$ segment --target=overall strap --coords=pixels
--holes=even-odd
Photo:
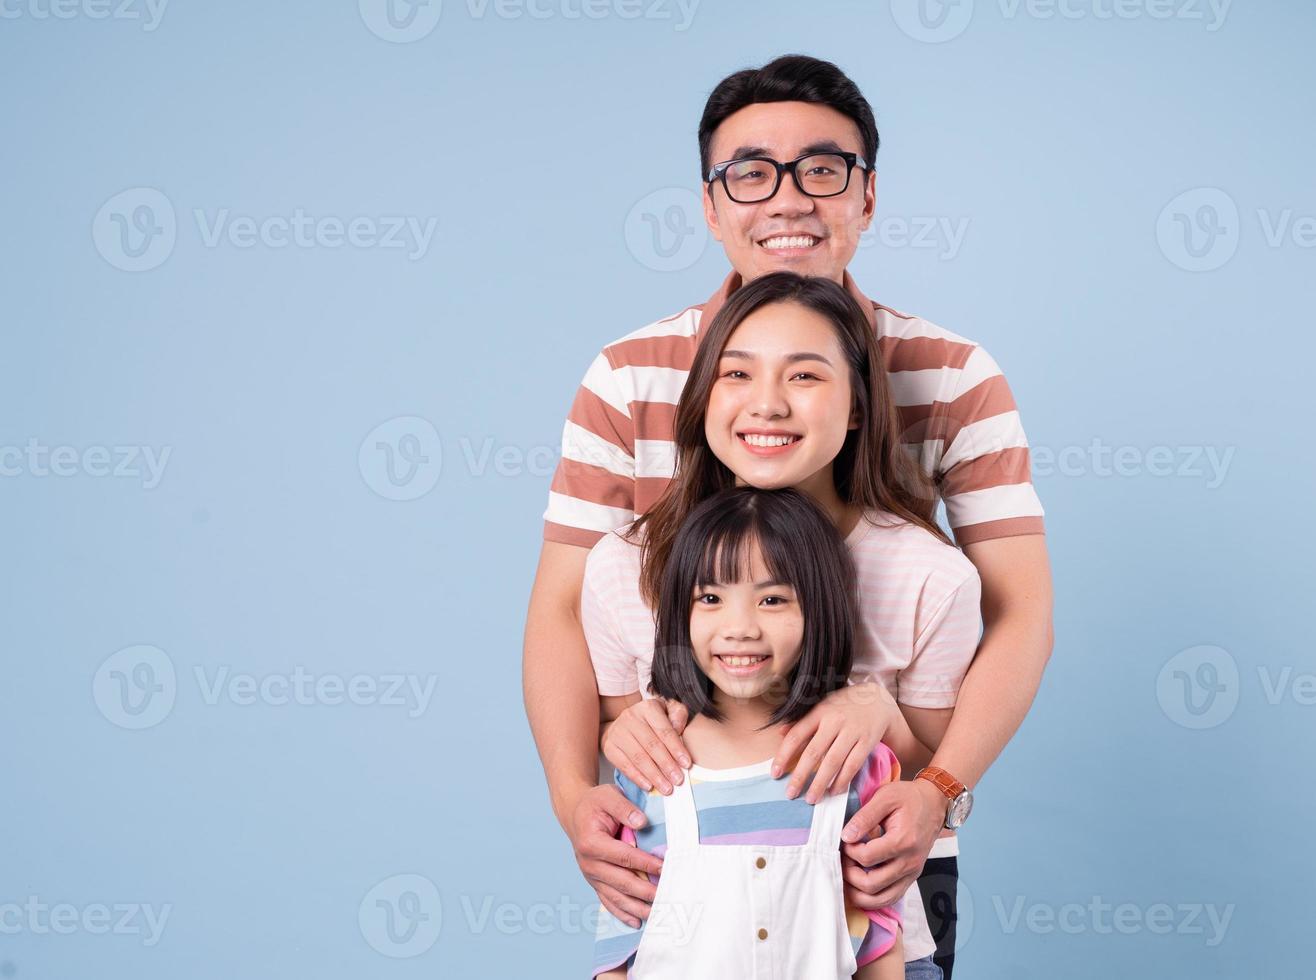
[[[849,792],[848,786],[845,792],[828,794],[814,806],[809,839],[809,845],[829,851],[839,849],[841,840],[841,833],[846,823],[846,811]]]
[[[697,846],[699,842],[699,834],[697,813],[691,785],[692,777],[687,769],[681,783],[674,786],[672,794],[663,798],[665,815],[666,840],[668,849],[675,847],[690,847]]]

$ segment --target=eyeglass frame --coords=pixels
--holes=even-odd
[[[758,204],[771,200],[780,189],[783,176],[788,170],[800,194],[816,199],[826,199],[844,194],[848,189],[853,171],[857,166],[867,172],[871,172],[871,168],[861,155],[852,152],[836,150],[816,150],[801,155],[794,160],[783,163],[769,157],[757,156],[741,157],[715,164],[710,169],[705,181],[709,186],[719,179],[729,200],[739,204]],[[776,170],[776,179],[772,191],[765,197],[749,202],[739,201],[733,197],[727,184],[726,175],[727,169],[734,164],[752,160],[771,164]],[[839,190],[830,194],[812,194],[803,188],[796,168],[803,160],[819,155],[831,155],[841,157],[847,164],[845,185]]]

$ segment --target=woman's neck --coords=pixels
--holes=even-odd
[[[843,502],[836,489],[830,466],[799,484],[794,489],[807,494],[821,506],[838,529],[843,538],[848,536],[862,517],[863,509],[860,505]]]

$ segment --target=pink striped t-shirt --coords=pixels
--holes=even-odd
[[[854,683],[878,681],[902,704],[925,708],[952,708],[981,636],[981,582],[975,566],[958,550],[922,528],[874,510],[861,519],[845,540],[855,566],[860,624],[851,679]],[[654,641],[655,621],[639,590],[640,547],[622,538],[625,529],[604,535],[586,559],[581,601],[582,624],[601,696],[620,696],[637,691],[648,699]]]

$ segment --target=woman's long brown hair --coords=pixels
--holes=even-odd
[[[850,370],[853,414],[859,426],[849,431],[832,467],[837,495],[847,504],[883,511],[928,530],[943,541],[948,539],[935,522],[936,495],[931,481],[900,441],[899,419],[875,332],[860,304],[841,286],[829,279],[779,272],[757,278],[737,289],[713,319],[702,337],[678,404],[674,424],[675,474],[660,500],[634,523],[627,537],[642,546],[641,593],[650,608],[656,608],[663,573],[680,527],[697,504],[720,490],[735,486],[735,476],[708,447],[705,431],[706,412],[723,350],[735,329],[753,312],[771,303],[794,302],[823,316],[833,327]]]

